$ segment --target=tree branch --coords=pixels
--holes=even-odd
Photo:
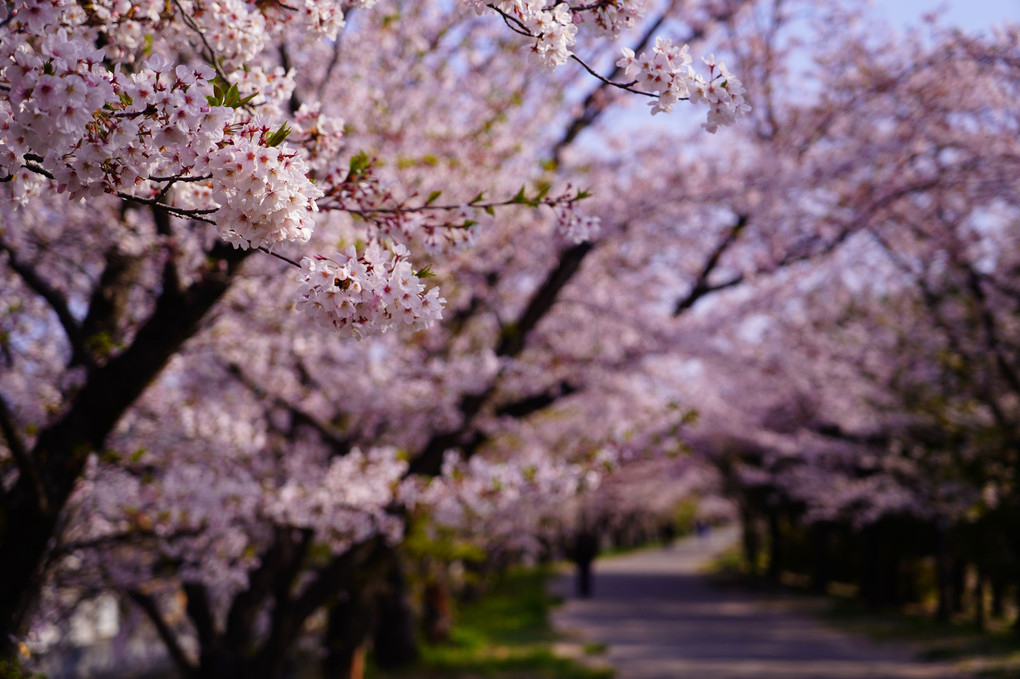
[[[724,284],[714,286],[708,285],[708,279],[716,268],[723,254],[732,246],[746,226],[748,219],[747,215],[740,214],[734,224],[727,232],[711,253],[688,294],[677,302],[673,315],[678,316],[692,307],[697,301],[708,293],[738,284],[744,278],[740,276]]]
[[[624,69],[616,66],[609,75],[604,77],[596,73],[585,63],[576,59],[581,64],[601,82],[586,95],[581,107],[581,113],[572,120],[563,135],[552,148],[552,157],[555,162],[560,163],[563,150],[573,142],[580,133],[592,125],[607,108],[607,100],[603,93],[610,86],[619,86],[618,79],[622,77]],[[661,12],[646,29],[631,48],[638,55],[646,48],[667,18],[667,12]],[[736,7],[728,7],[713,17],[714,22],[722,22],[729,20],[737,11]],[[692,30],[681,42],[689,43],[704,37],[705,30],[702,26]]]
[[[128,347],[105,364],[90,371],[85,384],[74,396],[61,416],[40,432],[32,451],[33,459],[46,461],[38,467],[48,499],[45,512],[36,496],[36,488],[27,477],[18,477],[8,494],[4,513],[0,513],[0,656],[6,650],[11,635],[20,630],[37,590],[39,573],[61,511],[72,491],[90,452],[102,449],[111,430],[185,342],[197,332],[201,320],[230,287],[238,266],[251,252],[237,250],[218,242],[208,252],[206,268],[196,281],[183,290],[167,286],[162,290],[149,317],[141,326]]]
[[[523,418],[545,409],[557,401],[578,391],[578,387],[573,384],[563,381],[553,389],[506,403],[495,409],[496,416],[506,416],[518,419]]]
[[[300,569],[310,544],[313,532],[306,529],[301,531],[301,537],[295,541],[292,528],[278,525],[274,530],[274,541],[263,555],[258,566],[249,572],[248,588],[236,596],[229,610],[224,638],[227,648],[232,651],[242,651],[252,643],[252,630],[258,614],[267,598],[272,594],[276,597],[273,613],[273,618],[285,611],[290,587],[294,577]]]
[[[187,600],[186,607],[186,613],[194,625],[200,649],[207,650],[214,646],[216,637],[215,621],[213,613],[208,597],[207,589],[203,584],[195,582],[189,582],[182,585]]]
[[[0,394],[0,433],[5,439],[21,475],[25,476],[34,488],[42,510],[47,512],[47,493],[30,452],[18,432],[14,418],[5,399]]]
[[[40,276],[33,267],[21,261],[13,248],[0,239],[0,251],[6,252],[8,256],[8,264],[11,268],[24,282],[29,288],[46,301],[55,313],[66,335],[72,350],[72,356],[84,350],[84,335],[79,324],[70,311],[64,296],[55,288]]]
[[[528,304],[516,322],[504,327],[502,336],[496,350],[497,357],[515,357],[525,348],[527,336],[544,316],[550,311],[563,287],[569,282],[578,271],[583,260],[595,248],[591,242],[583,242],[561,251],[557,265],[549,274],[543,283],[533,294]]]
[[[348,452],[353,444],[349,438],[345,437],[335,428],[282,398],[271,394],[244,373],[241,367],[237,363],[231,362],[223,366],[227,372],[252,392],[256,397],[268,399],[272,405],[289,413],[295,424],[306,425],[315,431],[333,450],[335,455],[343,455]]]
[[[158,606],[152,597],[136,589],[126,591],[127,596],[142,610],[153,624],[174,663],[183,676],[190,676],[197,670],[197,666],[189,659],[172,628],[168,624],[160,612]]]
[[[512,358],[520,354],[526,346],[529,334],[552,308],[561,291],[576,274],[585,258],[595,247],[591,242],[584,242],[562,250],[557,264],[544,281],[533,293],[528,303],[515,322],[504,326],[496,348],[496,356]],[[435,433],[410,462],[407,474],[435,475],[440,472],[444,454],[449,448],[461,448],[468,457],[487,439],[483,434],[474,430],[474,420],[496,391],[501,376],[497,375],[486,389],[479,393],[462,395],[459,408],[462,417],[460,426],[452,430]]]

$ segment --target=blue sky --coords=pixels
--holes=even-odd
[[[944,16],[947,22],[967,30],[986,31],[993,26],[1005,21],[1020,22],[1020,0],[875,0],[874,4],[878,13],[883,14],[900,26],[915,24],[921,15],[941,7],[946,9]]]

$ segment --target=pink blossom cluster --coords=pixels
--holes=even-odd
[[[59,6],[43,3],[37,6],[51,11],[31,11],[35,6],[24,6],[10,26],[11,36],[0,49],[0,83],[10,86],[6,101],[0,100],[0,145],[0,173],[14,174],[30,159],[38,162],[38,171],[53,176],[58,189],[74,199],[108,193],[127,192],[145,201],[162,194],[159,185],[179,178],[196,179],[207,173],[206,182],[190,191],[176,191],[191,211],[218,212],[216,221],[224,238],[238,247],[265,247],[286,240],[307,241],[312,227],[311,214],[321,193],[308,179],[306,163],[288,145],[267,141],[272,128],[258,119],[238,125],[239,107],[212,105],[214,70],[206,65],[176,65],[156,54],[133,74],[105,68],[104,54],[60,24],[65,19]]]
[[[294,36],[334,39],[345,22],[343,7],[367,7],[375,4],[375,0],[358,0],[342,3],[331,0],[304,0],[300,2],[274,3],[255,3],[242,0],[218,0],[207,2],[197,1],[182,3],[182,11],[188,14],[202,33],[203,41],[213,52],[223,68],[233,71],[250,66],[253,59],[265,49],[267,39],[287,28]]]
[[[751,106],[744,101],[745,88],[742,83],[730,73],[723,62],[716,62],[712,54],[702,60],[710,68],[707,79],[697,74],[692,75],[694,83],[690,95],[691,104],[706,103],[709,107],[708,117],[703,126],[708,133],[715,133],[719,126],[732,125],[738,116],[750,112]]]
[[[268,505],[268,514],[281,524],[314,529],[319,537],[340,551],[380,533],[391,542],[397,542],[403,536],[403,521],[397,516],[388,513],[387,508],[399,499],[401,480],[407,471],[407,463],[394,448],[374,448],[366,452],[356,449],[342,456],[333,459],[325,473],[303,481],[291,477],[278,491]]]
[[[194,171],[209,174],[213,199],[218,207],[217,218],[221,237],[239,248],[270,247],[284,241],[308,241],[313,227],[311,214],[317,211],[316,199],[324,194],[306,178],[308,169],[303,159],[286,144],[270,145],[272,129],[256,120],[244,127],[230,145],[224,145],[198,160]]]
[[[387,250],[374,239],[360,254],[353,245],[333,259],[318,257],[302,259],[304,270],[297,279],[301,285],[297,306],[321,325],[335,328],[341,336],[361,338],[399,326],[415,329],[425,329],[441,318],[445,299],[439,297],[437,287],[426,291],[419,275],[411,268],[406,247],[398,244]]]
[[[530,48],[539,58],[541,62],[550,67],[561,65],[569,59],[572,47],[576,40],[577,27],[574,22],[574,15],[567,3],[563,2],[553,3],[551,7],[543,0],[498,0],[494,3],[483,0],[466,0],[479,13],[490,7],[501,13],[512,21],[516,21],[521,30],[533,37],[535,41]]]
[[[260,11],[249,11],[248,4],[242,0],[216,0],[206,5],[203,2],[201,14],[196,12],[196,23],[201,29],[205,40],[216,55],[224,68],[233,71],[252,60],[262,50],[264,37],[266,33],[266,19]]]
[[[644,14],[647,0],[611,0],[595,3],[588,7],[573,8],[566,2],[549,3],[542,0],[500,0],[492,3],[481,0],[467,0],[478,13],[488,7],[494,9],[506,17],[509,23],[515,23],[518,31],[535,38],[530,48],[545,65],[553,67],[563,64],[571,57],[579,25],[585,22],[585,12],[593,14],[593,24],[600,33],[612,36],[633,27],[636,19]]]
[[[93,113],[115,98],[113,88],[102,64],[104,54],[60,29],[29,41],[24,35],[10,35],[0,42],[0,78],[5,94],[0,102],[0,171],[5,175],[13,174],[24,164],[26,153],[36,158],[47,157],[46,164],[52,167],[61,165],[60,158],[71,150],[81,137],[83,128],[92,120]],[[16,21],[15,26],[34,26],[49,19],[49,14],[29,13],[25,19]]]
[[[601,221],[598,216],[586,215],[578,211],[575,204],[570,203],[555,206],[556,224],[557,231],[570,242],[575,244],[592,240],[597,236],[601,228]]]
[[[730,73],[722,62],[716,62],[712,56],[702,59],[710,70],[707,79],[698,73],[691,65],[692,61],[688,44],[678,45],[667,39],[657,38],[654,47],[637,55],[630,48],[622,48],[622,56],[616,64],[642,88],[659,96],[651,103],[653,115],[660,112],[669,113],[677,101],[689,99],[693,103],[707,103],[710,108],[707,122],[702,125],[708,131],[714,133],[720,125],[731,125],[738,116],[748,112],[752,109],[744,101],[743,95],[745,91],[741,82]]]
[[[163,59],[152,57],[141,72],[128,76],[118,73],[111,74],[109,82],[114,94],[101,110],[91,109],[92,121],[79,132],[85,134],[70,149],[51,148],[43,164],[55,176],[59,191],[65,190],[71,199],[140,188],[142,197],[148,198],[152,189],[142,182],[151,177],[168,177],[186,173],[202,151],[213,149],[224,139],[226,127],[234,118],[234,111],[226,107],[210,105],[206,99],[214,72],[204,65],[175,67]]]
[[[323,112],[320,101],[309,104],[303,104],[294,115],[294,130],[290,138],[298,141],[307,154],[308,161],[313,168],[328,168],[336,163],[341,154],[344,132],[344,120],[340,117]]]
[[[38,163],[38,169],[55,177],[58,190],[67,191],[71,199],[129,188],[149,175],[180,172],[200,151],[218,144],[234,114],[231,108],[210,106],[212,68],[174,66],[156,55],[133,74],[106,68],[104,51],[97,50],[70,20],[74,9],[53,2],[23,3],[5,29],[6,35],[0,46],[0,81],[7,93],[0,101],[0,126],[3,130],[0,172],[14,175],[28,158]]]
[[[644,15],[648,4],[647,1],[637,0],[609,0],[598,3],[593,9],[594,18],[593,23],[604,34],[614,36],[623,31],[633,28],[637,19]]]
[[[516,451],[514,461],[499,461],[476,456],[465,462],[454,451],[448,451],[444,459],[441,476],[430,480],[416,489],[410,487],[405,491],[406,499],[418,505],[430,508],[437,524],[488,537],[493,531],[507,529],[516,533],[527,532],[527,522],[546,515],[550,502],[557,506],[566,499],[584,491],[597,488],[605,469],[600,462],[591,467],[551,457],[538,449]],[[509,524],[500,529],[498,524]]]

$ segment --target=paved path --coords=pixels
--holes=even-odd
[[[710,586],[697,571],[712,554],[731,544],[737,535],[731,531],[718,531],[709,538],[684,540],[667,550],[651,550],[596,561],[593,598],[584,601],[573,598],[573,574],[563,576],[555,585],[558,592],[567,596],[567,602],[553,613],[556,627],[585,641],[608,643],[608,653],[603,657],[618,670],[616,679],[948,679],[962,677],[945,664],[914,661],[908,651],[870,642],[825,627],[788,596],[772,596]]]

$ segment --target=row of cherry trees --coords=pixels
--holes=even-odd
[[[508,554],[543,549],[543,537],[635,504],[633,496],[612,486],[592,512],[564,499],[596,486],[608,468],[646,458],[686,455],[676,436],[687,429],[695,458],[709,460],[750,517],[782,503],[782,521],[866,526],[898,513],[966,529],[976,507],[1010,507],[1015,469],[994,409],[1009,414],[1009,224],[1014,219],[1016,32],[983,40],[936,30],[905,45],[882,39],[856,4],[730,0],[699,3],[466,3],[326,3],[18,4],[4,22],[4,189],[0,399],[0,631],[21,634],[33,609],[37,640],[45,640],[77,601],[112,591],[145,615],[183,676],[280,675],[299,644],[311,642],[330,676],[350,672],[370,638],[382,659],[413,654],[407,534],[439,544],[453,535]],[[645,92],[654,114],[682,99],[707,106],[709,132],[743,114],[742,123],[711,138],[703,130],[638,133],[620,105]],[[749,112],[738,80],[712,59],[690,69],[687,42],[722,52],[755,97]],[[974,425],[990,412],[995,427]]]
[[[1020,215],[1018,118],[1012,105],[1020,80],[1016,26],[981,38],[935,28],[911,36],[907,52],[843,37],[823,64],[833,74],[824,96],[831,106],[796,112],[800,123],[815,122],[782,143],[800,155],[820,142],[829,172],[808,169],[813,179],[796,195],[806,212],[798,216],[818,233],[827,228],[843,241],[821,268],[810,261],[759,284],[759,293],[737,298],[726,308],[727,339],[701,366],[703,379],[726,385],[715,406],[705,403],[702,427],[692,435],[692,445],[719,469],[743,516],[747,557],[756,566],[763,556],[770,577],[788,571],[803,573],[818,590],[834,579],[857,584],[861,597],[875,604],[920,600],[934,593],[940,617],[959,611],[969,595],[974,615],[983,620],[988,598],[999,615],[1011,590],[1020,596],[1018,402],[1017,220]],[[921,584],[930,577],[937,583],[932,593]],[[742,322],[731,323],[737,309],[745,310]],[[786,135],[797,126],[779,125]]]
[[[600,271],[618,268],[629,243],[629,205],[619,205],[613,184],[603,186],[599,219],[581,213],[588,191],[613,175],[565,158],[579,134],[596,123],[621,90],[651,98],[655,114],[683,99],[706,106],[709,132],[747,112],[741,82],[712,58],[695,70],[687,45],[657,35],[697,40],[734,18],[744,1],[677,7],[632,2],[564,3],[241,2],[71,3],[56,1],[8,3],[0,28],[0,114],[4,212],[0,227],[3,372],[0,376],[0,652],[9,654],[34,619],[34,641],[44,645],[78,601],[110,591],[144,612],[183,676],[280,676],[296,644],[314,631],[328,674],[346,673],[376,624],[376,646],[401,656],[408,641],[404,564],[394,547],[417,522],[494,536],[498,516],[543,518],[542,507],[596,483],[612,458],[614,425],[586,426],[591,393],[623,415],[657,405],[629,403],[614,385],[657,340],[642,333],[643,315]],[[621,318],[582,325],[593,309],[625,311],[636,325],[607,344],[598,333]],[[543,74],[572,58],[575,66]]]

